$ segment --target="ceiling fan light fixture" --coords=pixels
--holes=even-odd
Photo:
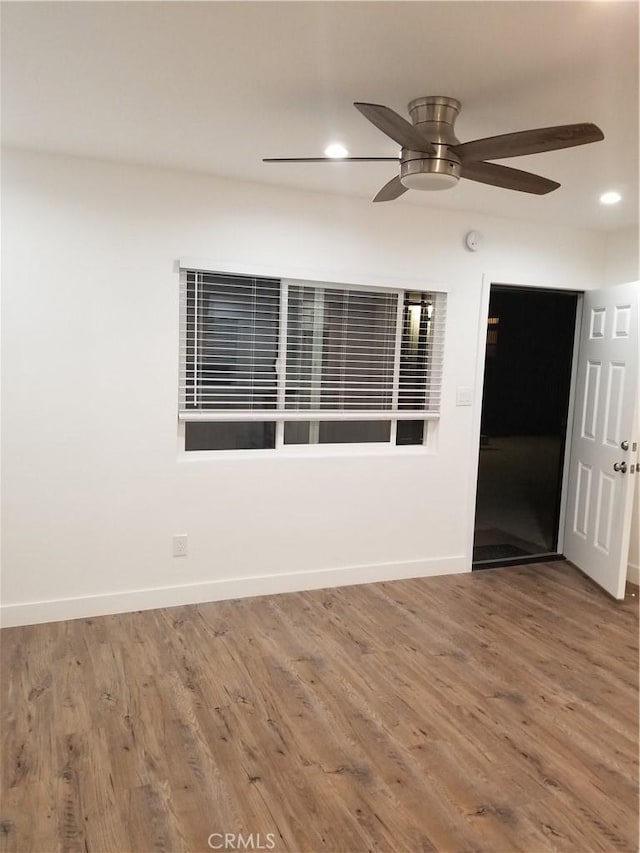
[[[426,191],[444,190],[453,188],[458,182],[461,172],[461,163],[456,159],[450,158],[446,159],[438,157],[432,158],[421,157],[418,153],[404,150],[401,162],[400,175],[400,182],[405,188]]]
[[[338,142],[335,142],[328,145],[324,150],[325,156],[331,159],[341,159],[346,158],[349,154],[348,149],[342,144]]]
[[[600,203],[604,205],[609,205],[616,204],[621,201],[621,194],[615,191],[609,191],[604,193],[600,197]]]
[[[454,174],[431,172],[416,172],[407,174],[401,177],[401,183],[409,189],[425,191],[445,190],[454,186],[458,181],[458,177]]]

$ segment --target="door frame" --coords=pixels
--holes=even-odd
[[[475,389],[472,418],[472,445],[470,457],[470,497],[469,528],[465,550],[470,571],[472,569],[480,450],[481,423],[486,355],[486,345],[491,287],[494,285],[526,290],[569,292],[577,294],[577,298],[569,396],[567,415],[567,427],[565,436],[558,530],[557,552],[561,554],[563,550],[570,463],[569,448],[572,431],[575,404],[578,364],[578,348],[582,317],[584,289],[526,282],[499,275],[485,273],[482,277],[482,282],[478,321],[479,325],[474,383]]]

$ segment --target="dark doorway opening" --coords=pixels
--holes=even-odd
[[[559,519],[578,293],[530,289],[493,285],[490,294],[482,410],[479,469],[474,536],[473,568],[478,569],[551,558],[557,555]]]

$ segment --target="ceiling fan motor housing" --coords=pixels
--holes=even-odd
[[[442,96],[433,96],[415,99],[409,103],[408,109],[414,126],[419,129],[426,141],[430,141],[437,151],[433,155],[402,148],[401,156],[400,179],[403,185],[409,188],[427,190],[447,189],[456,184],[461,175],[461,162],[458,156],[447,147],[460,144],[454,132],[454,124],[461,106],[458,100]]]

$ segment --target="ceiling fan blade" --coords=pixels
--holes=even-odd
[[[408,149],[433,155],[437,152],[433,145],[409,122],[389,108],[385,106],[367,103],[355,102],[354,106],[371,122],[380,130],[403,147]]]
[[[527,172],[496,164],[482,162],[478,163],[472,162],[463,162],[461,170],[461,176],[470,180],[503,188],[541,195],[548,193],[558,188],[560,184],[552,180]]]
[[[349,162],[399,162],[399,157],[343,157],[339,158],[317,157],[311,157],[309,158],[263,158],[262,162],[270,162],[268,163],[279,162],[289,163],[298,162],[327,162],[336,163],[348,161]]]
[[[372,202],[381,202],[394,200],[407,191],[407,189],[401,182],[399,176],[396,176],[384,185],[374,198]]]
[[[476,140],[452,146],[452,150],[460,157],[463,163],[506,158],[568,148],[603,140],[605,135],[595,124],[582,123],[529,130]]]

